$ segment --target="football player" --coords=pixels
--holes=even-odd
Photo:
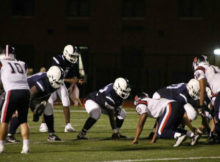
[[[195,120],[197,116],[197,111],[193,108],[198,106],[197,101],[199,97],[199,91],[200,91],[199,87],[199,83],[196,79],[192,79],[187,83],[185,83],[173,84],[166,87],[158,90],[154,93],[152,98],[154,99],[158,99],[163,98],[174,100],[178,102],[182,107],[185,111],[184,116],[184,124],[186,124],[190,129],[192,131],[196,133],[194,137],[193,135],[192,143],[195,144],[199,138],[199,133],[201,134],[202,132],[198,129],[192,126],[191,121]]]
[[[23,140],[23,144],[21,154],[25,154],[29,152],[29,128],[27,123],[27,119],[30,97],[30,92],[29,87],[27,81],[27,67],[25,63],[26,62],[15,60],[15,48],[8,45],[6,45],[6,48],[0,50],[0,59],[1,79],[4,90],[6,94],[2,109],[1,117],[0,136],[0,152],[1,154],[4,150],[4,142],[7,132],[8,128],[8,124],[11,118],[13,113],[16,111],[18,112],[18,120],[21,126],[21,135]]]
[[[120,134],[120,129],[126,116],[126,111],[121,107],[124,100],[128,98],[130,94],[131,89],[128,80],[120,77],[115,80],[114,83],[111,83],[106,86],[98,91],[93,92],[88,95],[86,99],[85,106],[86,111],[89,115],[89,117],[86,121],[81,131],[76,138],[81,139],[87,139],[86,134],[89,129],[93,126],[100,117],[102,113],[108,115],[109,117],[111,127],[113,132],[112,137],[113,139],[126,138],[126,137]]]
[[[176,139],[176,143],[172,147],[177,147],[182,144],[183,141],[188,137],[192,138],[194,135],[194,133],[178,128],[178,126],[181,122],[183,118],[184,112],[184,110],[179,103],[173,100],[163,99],[155,99],[149,98],[149,96],[145,93],[141,93],[135,97],[135,101],[134,103],[136,107],[136,110],[139,115],[139,122],[136,131],[136,135],[133,141],[132,140],[132,144],[136,144],[138,143],[138,139],[143,129],[147,117],[150,117],[158,119],[158,124],[157,137],[162,138],[172,138]]]
[[[63,70],[60,67],[56,66],[51,66],[47,72],[40,72],[31,76],[28,77],[28,82],[30,89],[31,94],[31,98],[30,107],[34,114],[33,117],[33,121],[37,122],[38,120],[39,122],[39,117],[44,111],[44,117],[46,124],[48,128],[48,134],[49,132],[48,140],[49,142],[53,142],[62,141],[59,137],[55,135],[54,124],[54,120],[53,109],[50,108],[52,107],[46,106],[48,104],[47,101],[51,94],[52,93],[58,89],[62,84],[64,84],[63,78],[64,74]],[[8,138],[13,137],[13,135],[16,131],[16,130],[19,125],[19,123],[12,122],[10,126],[11,127]]]
[[[220,97],[220,83],[219,85],[220,79],[220,70],[217,66],[211,65],[209,63],[207,59],[207,56],[202,55],[194,58],[193,63],[194,77],[199,81],[200,89],[200,105],[201,110],[205,108],[206,107],[204,103],[205,99],[205,95],[206,91],[205,90],[207,85],[209,86],[212,92],[216,96],[214,104],[214,117],[215,127],[214,129],[217,134],[218,134],[218,138],[220,138]],[[213,132],[210,133],[213,134]]]
[[[58,55],[55,57],[53,57],[53,61],[52,64],[61,67],[64,71],[64,81],[68,83],[77,82],[79,81],[78,76],[79,78],[79,73],[78,75],[79,70],[76,70],[78,59],[80,56],[78,47],[70,45],[66,45],[64,48],[63,53],[62,55]],[[48,101],[47,107],[48,106],[52,108],[53,108],[54,104],[54,101],[57,99],[58,95],[61,100],[63,107],[66,125],[64,129],[64,132],[75,132],[75,130],[72,126],[70,122],[70,113],[69,109],[70,103],[69,94],[67,88],[65,84],[63,84],[59,89],[52,94],[51,95]],[[46,132],[47,130],[47,128],[45,124],[43,122],[40,127],[40,132]],[[82,69],[80,70],[83,70],[83,74],[85,75],[84,70]]]

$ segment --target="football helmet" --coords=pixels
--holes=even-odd
[[[15,58],[15,48],[9,45],[5,45],[7,46],[4,48],[0,48],[0,59],[15,60],[16,56]]]
[[[136,106],[140,100],[146,97],[149,98],[149,95],[147,93],[143,92],[142,92],[138,94],[137,94],[134,99],[134,105]]]
[[[199,99],[200,95],[200,88],[199,81],[195,79],[191,79],[187,84],[186,87],[188,92],[191,97],[195,100]]]
[[[119,96],[123,99],[127,99],[129,97],[131,89],[129,83],[130,82],[126,79],[120,77],[116,79],[113,85],[113,88],[118,96]]]
[[[64,55],[65,59],[72,63],[76,63],[78,59],[79,53],[78,48],[75,46],[70,45],[66,45],[64,48],[63,53],[63,57]]]
[[[194,70],[197,69],[198,66],[205,65],[209,65],[209,63],[207,59],[207,56],[203,55],[199,56],[196,56],[193,60],[193,68]]]
[[[56,66],[51,66],[47,72],[47,76],[52,87],[56,89],[58,89],[63,83],[64,85],[64,78],[63,80],[64,76],[64,72],[60,67]]]

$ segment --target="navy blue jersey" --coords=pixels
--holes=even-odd
[[[75,77],[80,78],[79,71],[79,69],[78,62],[74,64],[65,59],[66,58],[62,55],[58,55],[54,57],[53,58],[52,65],[55,65],[61,67],[64,71],[64,78],[71,78]],[[65,82],[66,87],[69,87],[70,85],[70,83]]]
[[[116,110],[116,109],[122,105],[123,99],[119,96],[118,96],[113,88],[113,83],[112,83],[110,84],[109,84],[102,89],[101,89],[98,91],[93,92],[88,95],[87,99],[90,99],[94,101],[100,105],[103,109],[106,109],[110,107],[111,108]]]
[[[39,73],[37,73],[33,75],[29,76],[27,80],[30,88],[34,86],[36,86],[36,87],[38,91],[38,93],[36,97],[42,97],[50,95],[52,93],[58,89],[53,88],[50,84],[49,80],[46,74],[46,72],[41,73],[40,71]]]
[[[52,65],[55,65],[61,67],[64,71],[64,78],[71,78],[75,76],[79,77],[77,76],[79,76],[78,63],[76,63],[74,64],[65,59],[63,55],[58,55],[54,57],[53,58]]]
[[[186,87],[186,83],[180,83],[178,84],[173,84],[164,88],[161,89],[157,91],[156,92],[163,98],[175,100],[180,103],[183,104],[185,104],[189,102],[188,100],[192,97],[190,97]]]

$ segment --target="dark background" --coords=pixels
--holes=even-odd
[[[52,56],[60,54],[66,44],[70,44],[89,47],[82,51],[84,66],[85,66],[88,79],[86,84],[81,87],[81,97],[85,97],[88,92],[101,88],[105,85],[115,80],[115,78],[121,76],[129,79],[133,89],[131,99],[136,92],[144,91],[151,94],[156,90],[169,84],[182,82],[186,82],[193,77],[192,68],[192,61],[194,56],[204,54],[208,56],[211,63],[216,64],[219,60],[213,56],[213,49],[220,45],[220,0],[0,0],[0,45],[10,44],[16,47],[17,53],[17,58],[26,61],[37,73],[42,65],[49,68]]]

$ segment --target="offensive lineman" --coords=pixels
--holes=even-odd
[[[49,132],[48,141],[50,142],[54,142],[61,141],[61,139],[57,136],[55,134],[54,126],[54,122],[53,109],[50,109],[52,108],[45,105],[49,104],[46,102],[51,94],[52,93],[58,89],[63,83],[63,79],[64,73],[60,67],[56,66],[51,66],[47,72],[40,72],[29,77],[28,78],[28,83],[30,88],[31,94],[31,98],[30,107],[34,114],[33,119],[33,121],[37,122],[39,120],[39,116],[44,112],[44,117],[46,124],[48,128],[48,134]],[[10,136],[14,138],[11,139],[15,139],[13,136],[16,131],[16,130],[19,125],[19,123],[15,121],[11,123],[10,127],[12,127],[9,131]]]
[[[215,101],[214,102],[214,113],[215,131],[218,135],[218,142],[220,142],[220,99],[220,83],[219,85],[220,79],[220,70],[217,66],[211,65],[209,63],[207,59],[207,56],[202,55],[194,58],[193,62],[194,76],[199,82],[200,88],[200,108],[203,109],[205,108],[204,102],[205,98],[205,92],[206,94],[205,88],[206,90],[206,85],[209,86],[212,92],[216,97]],[[215,132],[211,132],[210,135],[211,136],[213,137],[213,133]]]
[[[158,90],[154,93],[152,98],[155,99],[159,99],[164,98],[177,101],[180,105],[181,104],[185,111],[184,116],[184,123],[189,127],[191,131],[196,133],[196,134],[191,137],[191,145],[197,144],[196,143],[199,137],[199,135],[198,133],[203,133],[198,129],[196,128],[191,125],[191,121],[195,120],[197,116],[197,112],[195,110],[193,106],[197,107],[198,105],[196,101],[199,97],[199,93],[200,91],[199,87],[199,83],[196,79],[192,79],[187,83],[185,83],[173,84],[166,87]]]
[[[186,138],[186,136],[191,137],[193,133],[185,130],[177,128],[178,126],[181,122],[183,117],[184,111],[184,110],[179,103],[173,100],[163,99],[155,99],[149,98],[147,94],[145,93],[141,93],[135,97],[135,101],[134,103],[136,107],[136,110],[139,115],[139,122],[136,130],[136,134],[134,139],[131,144],[136,144],[138,143],[138,139],[143,129],[145,123],[148,116],[154,118],[159,118],[158,123],[158,127],[157,136],[160,138],[172,138],[176,139],[176,143],[172,146],[174,147],[178,147]]]
[[[86,121],[81,131],[76,138],[81,139],[87,139],[86,134],[89,129],[93,126],[100,117],[102,113],[108,115],[113,133],[111,138],[115,139],[126,138],[126,137],[120,134],[120,129],[126,116],[126,114],[125,110],[121,108],[123,101],[129,97],[131,89],[128,80],[120,77],[116,79],[114,83],[111,83],[104,87],[104,88],[94,92],[90,93],[86,99],[85,106],[85,108],[87,112],[90,116]]]
[[[21,153],[25,154],[29,152],[29,128],[27,123],[27,119],[30,97],[30,92],[29,87],[27,81],[27,67],[24,61],[16,61],[15,58],[15,53],[14,48],[9,46],[7,44],[5,50],[1,50],[0,57],[1,80],[6,94],[5,100],[3,105],[1,117],[0,136],[0,152],[1,154],[4,150],[4,141],[7,133],[8,125],[13,113],[17,110],[18,114],[18,121],[20,122],[21,126],[21,134],[23,141],[23,145]]]
[[[75,69],[78,61],[78,57],[80,57],[79,51],[77,47],[75,46],[70,45],[66,45],[64,48],[63,53],[62,55],[58,55],[55,57],[53,57],[53,61],[52,64],[61,67],[64,71],[64,81],[69,83],[74,82],[78,82],[78,73],[74,74],[73,71],[76,72],[77,70]],[[66,125],[64,129],[64,132],[75,132],[75,130],[72,126],[70,122],[70,113],[69,109],[70,103],[69,94],[67,88],[65,84],[63,84],[58,90],[51,94],[50,98],[49,98],[47,106],[51,107],[53,110],[54,102],[57,98],[58,95],[60,99],[61,99],[63,107]],[[40,132],[46,132],[47,130],[47,128],[45,124],[43,122],[40,127]],[[81,70],[80,72],[81,76],[84,76],[85,74],[84,69],[79,69]],[[75,77],[70,79],[66,77],[70,75],[75,75]]]

